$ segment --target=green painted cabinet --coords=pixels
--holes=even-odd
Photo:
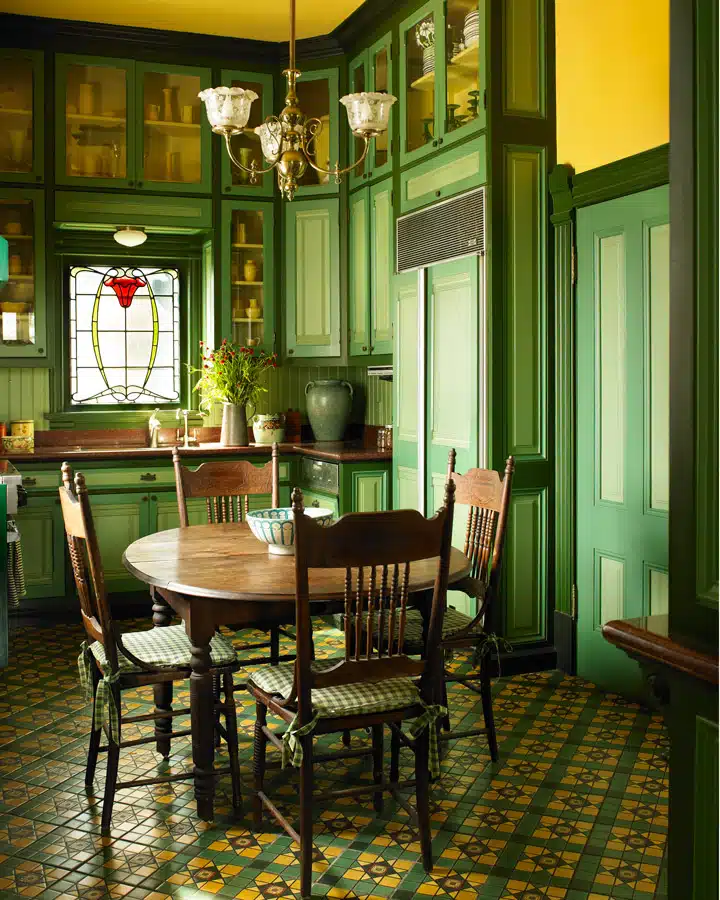
[[[339,210],[339,201],[335,197],[288,203],[282,208],[285,219],[285,340],[286,352],[289,357],[332,357],[340,355]]]
[[[404,214],[441,199],[446,199],[485,184],[487,180],[486,137],[481,136],[476,139],[426,160],[402,171],[400,177],[400,212]]]
[[[43,54],[37,51],[25,50],[1,49],[0,57],[0,181],[35,183],[43,181],[44,133],[44,101]]]
[[[485,127],[485,2],[467,4],[465,0],[430,0],[400,24],[400,70],[399,74],[400,160],[403,165],[422,158]]]
[[[122,562],[122,555],[127,547],[142,536],[154,530],[150,527],[151,509],[150,495],[128,492],[118,493],[93,493],[91,497],[93,517],[103,564],[106,588],[110,591],[140,590],[143,586],[128,573]]]
[[[222,201],[221,262],[222,284],[222,336],[231,335],[236,343],[269,353],[275,351],[276,337],[276,315],[274,295],[275,277],[274,254],[274,204],[267,201],[228,200]]]
[[[351,93],[368,92],[384,92],[395,94],[392,59],[392,35],[388,32],[370,47],[365,49],[353,59],[349,65],[349,89]],[[392,171],[393,159],[393,148],[392,141],[394,112],[391,108],[388,130],[371,141],[365,160],[349,174],[349,187],[354,188],[368,182],[382,178]],[[356,138],[348,143],[349,163],[359,159],[363,150],[363,141]]]
[[[349,342],[351,355],[392,354],[393,321],[392,316],[392,279],[394,268],[394,225],[392,179],[389,178],[353,193],[349,202],[350,280],[349,303]]]
[[[422,512],[420,468],[422,443],[420,437],[425,406],[421,380],[424,369],[424,351],[422,338],[424,301],[421,297],[418,272],[396,274],[392,285],[395,326],[394,341],[393,412],[393,507],[400,509],[416,509]]]
[[[267,164],[262,155],[259,139],[254,133],[254,129],[262,124],[267,117],[274,114],[273,95],[273,75],[231,70],[222,70],[220,84],[254,91],[258,98],[252,102],[249,119],[244,132],[231,138],[232,150],[239,162],[248,167],[254,161],[259,169],[266,168]],[[251,183],[249,174],[244,172],[233,164],[221,140],[221,179],[223,195],[232,196],[256,196],[269,197],[273,195],[277,176],[274,170],[258,177],[255,184]]]
[[[9,281],[0,285],[0,358],[21,357],[27,359],[39,359],[47,355],[46,334],[45,243],[44,194],[41,189],[23,188],[0,188],[0,234],[8,241],[9,261]]]
[[[193,193],[210,193],[212,185],[211,170],[211,132],[197,93],[211,84],[211,70],[193,67],[157,65],[125,59],[57,54],[56,59],[55,119],[56,127],[56,182],[65,185]]]
[[[23,563],[28,599],[62,596],[65,592],[65,536],[59,497],[51,496],[34,496],[26,507],[20,508],[15,517],[21,536],[23,555]]]
[[[296,196],[300,198],[321,194],[338,194],[339,187],[334,178],[325,173],[339,162],[339,126],[345,127],[346,115],[341,116],[342,109],[339,104],[338,77],[337,67],[304,71],[296,86],[299,105],[308,119],[318,119],[319,125],[315,137],[308,148],[315,164],[326,172],[319,172],[309,164],[300,180]]]
[[[338,496],[310,489],[307,490],[303,489],[303,500],[306,508],[313,507],[317,508],[330,509],[336,518],[340,516],[340,505]]]

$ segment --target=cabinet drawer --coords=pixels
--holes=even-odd
[[[302,458],[302,483],[309,488],[328,492],[334,494],[339,494],[339,466],[335,463],[307,458]]]
[[[151,466],[136,468],[107,468],[97,469],[85,468],[83,472],[87,484],[90,489],[124,487],[140,489],[158,487],[170,487],[175,485],[174,472],[172,465],[165,466]]]
[[[331,509],[336,519],[339,515],[339,502],[337,497],[327,494],[310,491],[303,491],[304,508],[314,507],[319,508]]]
[[[437,156],[402,173],[401,178],[401,212],[404,213],[439,199],[444,199],[453,195],[485,183],[486,179],[486,147],[484,138],[480,138],[451,151]]]
[[[23,487],[30,492],[35,491],[46,491],[59,487],[61,480],[60,466],[58,464],[57,468],[39,471],[27,468],[21,465],[17,467],[23,479]]]

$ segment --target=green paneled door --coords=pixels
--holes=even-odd
[[[640,676],[638,666],[602,638],[601,629],[605,621],[667,612],[668,492],[669,213],[666,186],[578,210],[577,222],[579,272],[577,290],[577,447],[578,673],[605,688],[640,692]]]
[[[388,178],[371,186],[369,190],[370,202],[370,255],[371,335],[370,352],[375,355],[392,353],[393,321],[392,286],[392,277],[394,270],[394,250],[395,244],[393,227],[394,223],[392,185],[392,179]]]
[[[141,590],[142,584],[129,575],[122,562],[122,555],[127,547],[142,536],[151,532],[149,521],[150,515],[150,498],[146,495],[125,492],[116,494],[96,494],[91,497],[93,517],[103,564],[106,586],[109,591]]]
[[[20,509],[15,516],[21,536],[23,552],[23,564],[28,598],[51,597],[63,596],[65,592],[65,570],[64,566],[65,538],[63,522],[57,493],[53,496],[32,496],[28,505]]]
[[[422,411],[420,395],[422,374],[424,369],[424,348],[422,342],[422,310],[418,272],[398,274],[393,280],[393,302],[395,310],[394,356],[393,449],[393,507],[397,509],[422,509],[420,480]]]
[[[480,339],[478,316],[479,305],[479,257],[469,257],[433,266],[428,270],[427,363],[427,406],[426,439],[427,454],[426,475],[427,493],[426,514],[432,515],[442,503],[450,448],[456,449],[456,470],[461,473],[479,465],[479,445],[478,350]],[[455,546],[463,547],[468,508],[458,505],[455,511],[453,542]],[[466,594],[451,591],[448,595],[449,604],[466,612],[475,613]]]
[[[288,355],[295,357],[331,357],[340,355],[339,221],[339,201],[335,198],[297,202],[284,205],[286,247],[285,252],[286,346]]]
[[[370,300],[369,193],[367,189],[362,189],[350,195],[349,202],[349,346],[351,355],[368,355],[370,346]]]

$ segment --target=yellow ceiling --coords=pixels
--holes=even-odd
[[[92,0],[0,0],[0,12],[131,26],[153,28],[273,41],[284,41],[288,39],[289,21],[289,0],[202,0],[124,0],[116,5],[102,3]],[[305,38],[329,33],[362,4],[361,0],[297,0],[297,38]]]

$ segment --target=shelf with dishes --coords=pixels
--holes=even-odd
[[[34,281],[34,275],[30,274],[17,274],[9,273],[9,283],[18,282],[22,282],[29,283]]]
[[[264,317],[257,318],[239,317],[233,316],[232,320],[233,324],[260,324],[264,323]]]
[[[75,113],[66,112],[66,121],[69,123],[110,126],[114,125],[124,127],[126,126],[126,120],[125,116]]]
[[[248,286],[263,287],[264,282],[260,281],[253,281],[233,280],[232,283],[233,286]]]
[[[453,90],[463,89],[478,81],[479,53],[479,44],[463,49],[450,60],[447,66],[446,73],[448,89]],[[410,87],[415,90],[433,92],[435,85],[435,70],[433,69],[412,82]]]

